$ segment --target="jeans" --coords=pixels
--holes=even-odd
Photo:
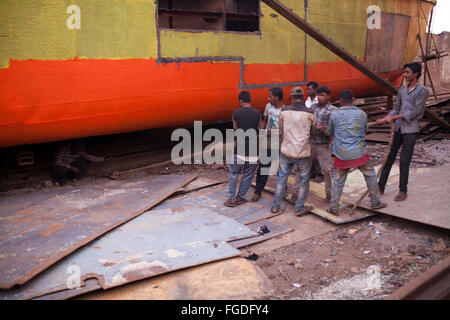
[[[309,189],[309,181],[311,169],[311,157],[304,158],[300,159],[287,157],[280,152],[280,164],[279,168],[277,184],[273,202],[273,207],[277,208],[279,209],[286,190],[286,186],[287,180],[291,172],[292,168],[294,164],[297,166],[300,179],[300,181],[297,200],[295,206],[295,211],[297,212],[302,210],[306,201]]]
[[[379,188],[384,191],[392,166],[395,161],[398,152],[401,146],[402,149],[400,156],[400,180],[399,187],[400,191],[407,193],[407,187],[409,175],[409,169],[411,161],[413,154],[415,144],[418,134],[416,133],[411,133],[401,134],[400,130],[395,132],[392,145],[385,165],[381,173],[380,178],[378,184]]]
[[[85,161],[81,156],[71,163],[71,166],[75,167],[79,169],[79,172],[77,173],[65,167],[54,165],[52,167],[51,174],[54,179],[61,185],[65,183],[68,178],[77,179],[81,179],[84,173],[85,163]]]
[[[380,203],[380,195],[377,184],[377,179],[374,167],[370,160],[367,163],[357,168],[361,171],[364,176],[369,192],[370,197],[371,205],[375,205]],[[338,169],[334,168],[333,173],[332,195],[330,205],[331,210],[338,210],[339,206],[339,202],[347,177],[350,168],[346,169]]]
[[[236,154],[234,157],[234,163],[229,165],[229,172],[228,195],[228,199],[232,201],[236,199],[236,189],[239,175],[243,170],[243,175],[241,181],[238,192],[237,197],[243,199],[247,193],[251,185],[252,180],[257,166],[257,163],[253,164],[246,162],[243,164],[238,164]]]
[[[262,164],[260,160],[259,165],[257,171],[256,180],[256,184],[255,193],[257,194],[261,194],[265,187],[267,183],[269,176],[269,174],[261,174],[261,169],[264,168],[264,171],[269,171],[272,163],[270,160],[267,164]],[[272,154],[272,150],[270,149],[266,149],[268,150],[262,150],[262,152],[267,152],[267,157],[271,158]],[[278,150],[277,150],[273,152],[278,152]]]

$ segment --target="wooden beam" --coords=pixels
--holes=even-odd
[[[310,36],[345,61],[351,65],[384,88],[388,89],[392,94],[397,94],[398,88],[391,83],[391,82],[380,76],[371,70],[362,62],[338,45],[332,40],[324,35],[317,29],[296,14],[277,0],[261,0],[267,5]]]

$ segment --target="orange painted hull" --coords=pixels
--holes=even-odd
[[[135,131],[152,128],[192,124],[195,119],[207,122],[229,119],[233,110],[238,107],[237,99],[241,71],[239,62],[223,62],[179,63],[159,64],[150,59],[108,60],[75,59],[61,61],[11,60],[8,68],[0,69],[0,107],[2,111],[0,122],[0,147],[55,141],[83,137]],[[384,94],[384,90],[345,62],[324,62],[307,65],[308,80],[314,80],[331,88],[333,100],[341,90],[348,88],[354,91],[355,96],[368,96]],[[245,66],[245,84],[303,81],[303,65],[292,65],[254,64]],[[267,101],[268,88],[251,90],[252,105],[262,111]],[[383,75],[398,85],[402,70]],[[285,87],[286,98],[290,88]]]

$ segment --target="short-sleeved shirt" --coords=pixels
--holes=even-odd
[[[282,108],[277,108],[271,104],[269,103],[268,103],[265,108],[264,114],[265,118],[267,115],[268,120],[266,129],[279,129],[279,116]],[[284,106],[285,105],[281,106],[284,107]]]
[[[282,107],[278,108],[269,103],[265,106],[264,116],[267,117],[267,124],[266,129],[272,129],[270,130],[279,129],[279,116],[281,111],[284,106],[283,104]],[[277,137],[279,138],[278,132],[272,132],[272,135],[267,137],[267,145],[270,149],[272,146],[272,139],[273,137]],[[279,147],[279,142],[278,145]]]
[[[256,109],[249,107],[241,107],[233,111],[233,118],[236,122],[237,126],[237,129],[241,129],[247,134],[245,137],[245,146],[244,150],[240,150],[236,144],[239,143],[239,139],[235,139],[237,143],[236,142],[235,149],[235,154],[239,156],[250,157],[258,157],[258,135],[259,125],[261,118],[261,113]],[[253,133],[256,137],[256,141],[251,141],[250,136],[253,136]],[[252,146],[254,147],[250,149],[250,143],[257,144]]]
[[[309,109],[310,108],[312,108],[313,104],[314,104],[318,103],[318,99],[317,96],[313,99],[310,98],[312,97],[308,97],[305,102],[305,106]]]

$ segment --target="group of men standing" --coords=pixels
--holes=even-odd
[[[381,175],[379,182],[366,148],[365,137],[368,126],[367,114],[353,104],[354,97],[351,90],[342,90],[339,95],[339,109],[330,104],[330,89],[312,81],[307,84],[308,97],[305,102],[303,89],[297,86],[290,91],[290,106],[283,105],[283,90],[275,86],[269,90],[269,101],[262,117],[259,111],[251,107],[251,97],[249,92],[243,90],[238,96],[240,108],[234,111],[232,117],[234,129],[255,130],[266,129],[267,139],[267,147],[254,154],[249,153],[250,139],[246,138],[245,147],[239,151],[235,148],[235,162],[229,165],[230,179],[228,189],[228,198],[224,205],[233,207],[247,202],[245,196],[249,189],[256,171],[256,186],[252,201],[258,201],[268,179],[268,169],[271,165],[271,161],[260,161],[258,166],[258,155],[263,153],[271,159],[274,153],[279,153],[279,163],[277,184],[271,211],[275,213],[282,211],[281,203],[285,193],[287,180],[294,165],[298,168],[297,192],[296,196],[295,215],[300,216],[314,209],[305,205],[309,189],[309,183],[313,160],[318,162],[324,177],[326,199],[330,204],[329,212],[335,215],[339,215],[339,201],[350,168],[356,168],[363,173],[368,188],[372,209],[379,209],[387,206],[380,199],[380,192],[383,193],[389,173],[400,147],[402,147],[400,166],[400,191],[394,200],[399,201],[406,199],[408,175],[415,142],[419,131],[418,122],[423,116],[425,104],[428,97],[428,90],[418,82],[421,72],[421,64],[411,63],[404,66],[404,75],[407,85],[400,89],[394,109],[385,117],[377,121],[378,125],[395,122],[396,129],[393,143]],[[243,175],[237,194],[236,189],[239,175],[243,171]]]

